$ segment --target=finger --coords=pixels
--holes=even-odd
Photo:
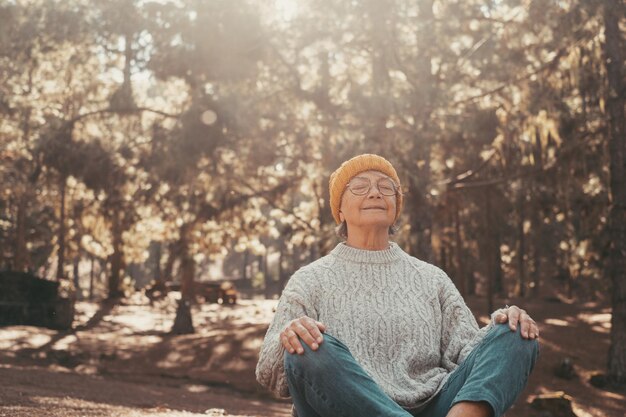
[[[531,317],[526,314],[522,314],[520,317],[520,322],[521,334],[523,338],[528,339],[530,334],[531,326],[532,322],[530,318]]]
[[[293,350],[299,354],[302,354],[304,351],[302,346],[295,331],[292,330],[292,329],[288,329],[290,330],[287,330],[287,335],[289,342],[289,343]]]
[[[521,309],[517,307],[513,306],[509,308],[509,326],[514,332],[517,328],[517,327],[521,313]]]
[[[292,354],[296,352],[295,351],[291,345],[287,336],[284,332],[280,334],[280,340],[282,345],[288,352]]]
[[[323,340],[322,332],[325,331],[325,325],[319,322],[312,319],[306,320],[305,325],[314,339],[318,344],[322,344]]]
[[[286,331],[285,331],[280,334],[280,339],[281,343],[286,350],[293,354],[295,351],[290,342]]]
[[[533,320],[531,325],[531,329],[530,331],[532,335],[532,338],[535,339],[539,337],[539,329],[537,323]]]
[[[310,349],[316,350],[319,346],[320,341],[322,338],[321,334],[314,320],[310,319],[302,320],[300,322],[307,332],[303,340],[312,348]]]
[[[318,321],[314,321],[321,332],[325,332],[326,330],[326,325]]]
[[[308,328],[303,325],[301,321],[293,323],[292,328],[297,334],[311,349],[316,350],[318,347],[318,345]],[[301,353],[300,351],[297,352]]]
[[[506,323],[508,319],[508,317],[505,311],[500,311],[496,316],[496,322],[499,323]]]

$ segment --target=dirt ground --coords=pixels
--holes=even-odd
[[[173,336],[167,333],[173,322],[175,303],[169,298],[151,306],[138,294],[115,306],[82,302],[77,305],[78,312],[73,332],[61,332],[28,326],[0,327],[0,416],[57,416],[61,417],[148,416],[240,416],[289,417],[290,403],[273,399],[256,384],[254,374],[259,349],[276,302],[272,300],[244,300],[232,307],[209,303],[194,308],[195,335]],[[604,370],[609,342],[610,314],[606,307],[591,303],[581,305],[566,302],[499,300],[503,303],[523,305],[541,325],[541,345],[540,358],[526,390],[512,409],[507,412],[507,417],[540,416],[529,404],[534,395],[562,390],[573,397],[574,410],[579,417],[623,417],[626,411],[626,393],[599,390],[588,383],[589,375]],[[555,377],[553,370],[566,356],[573,361],[577,376],[570,380]],[[473,311],[484,311],[484,299],[468,299]],[[479,322],[486,322],[486,316],[477,315]]]

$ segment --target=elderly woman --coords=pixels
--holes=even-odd
[[[387,160],[377,155],[363,154],[343,163],[330,177],[330,207],[345,241],[339,244],[326,256],[300,269],[291,277],[280,298],[275,316],[266,334],[256,371],[258,381],[279,396],[292,398],[298,417],[445,416],[500,416],[511,406],[525,385],[538,355],[538,329],[534,321],[522,310],[514,306],[493,312],[491,323],[481,329],[451,280],[441,269],[407,254],[389,238],[402,207],[403,198],[397,173]]]

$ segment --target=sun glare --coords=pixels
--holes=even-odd
[[[294,18],[298,12],[299,7],[300,3],[305,0],[274,0],[274,8],[278,13],[280,19],[283,20],[288,21]]]

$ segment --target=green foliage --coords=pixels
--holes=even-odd
[[[517,1],[337,1],[300,2],[218,1],[144,2],[125,0],[102,2],[72,1],[16,1],[0,5],[0,154],[0,180],[7,185],[0,201],[0,265],[51,269],[59,243],[69,241],[68,258],[94,256],[118,272],[118,288],[128,262],[145,262],[150,242],[163,242],[163,273],[167,279],[182,272],[180,264],[204,266],[215,258],[246,251],[262,256],[280,252],[288,272],[306,260],[326,253],[336,242],[327,201],[328,175],[343,161],[360,152],[380,152],[396,165],[408,196],[397,239],[417,255],[441,264],[454,276],[479,292],[495,279],[502,294],[527,294],[546,285],[582,298],[594,298],[605,285],[609,179],[606,147],[606,77],[602,51],[602,9],[598,1],[521,2]],[[61,227],[60,196],[67,186],[65,230]],[[271,279],[267,273],[254,282]]]

